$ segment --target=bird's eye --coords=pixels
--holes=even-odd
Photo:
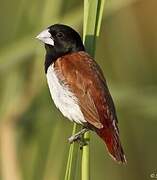
[[[55,35],[60,38],[64,36],[65,35],[61,32],[59,32]]]

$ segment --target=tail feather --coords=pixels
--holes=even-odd
[[[126,164],[127,162],[125,156],[120,140],[118,131],[115,130],[117,129],[110,128],[112,129],[108,128],[104,128],[97,130],[97,134],[102,138],[106,145],[109,152],[109,153],[113,159],[119,163],[121,163]]]

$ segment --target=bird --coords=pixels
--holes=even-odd
[[[102,70],[93,57],[87,53],[80,36],[78,32],[71,27],[67,25],[61,24],[55,24],[48,27],[37,35],[36,38],[40,40],[44,44],[46,52],[45,59],[45,64],[44,64],[47,81],[51,96],[56,106],[66,118],[67,118],[71,121],[81,125],[82,129],[77,133],[69,138],[69,142],[71,143],[78,140],[78,142],[84,133],[90,130],[95,132],[104,142],[110,155],[114,160],[120,164],[126,164],[126,160],[123,148],[120,139],[119,134],[118,123],[115,106],[107,85],[107,83]]]

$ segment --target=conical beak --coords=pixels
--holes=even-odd
[[[54,46],[54,41],[51,34],[50,35],[49,29],[47,29],[43,31],[38,35],[35,37],[44,43],[47,44]]]

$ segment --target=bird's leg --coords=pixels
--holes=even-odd
[[[80,148],[83,148],[81,147],[87,144],[85,140],[83,138],[84,133],[85,133],[90,130],[87,128],[83,128],[82,130],[75,134],[71,136],[68,140],[71,144],[72,143],[76,141],[78,141],[80,145]]]

